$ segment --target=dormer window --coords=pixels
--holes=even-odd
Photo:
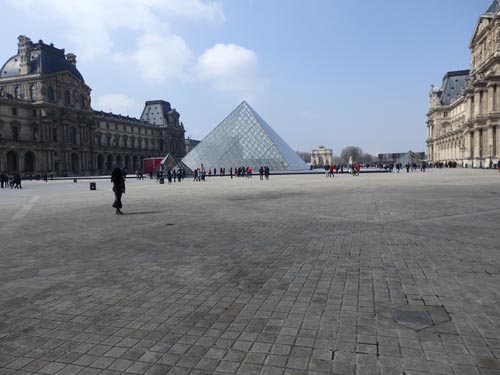
[[[21,98],[21,89],[19,85],[15,87],[14,93],[14,97],[17,99]]]

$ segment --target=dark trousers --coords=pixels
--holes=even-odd
[[[113,188],[113,189],[115,196],[115,200],[113,204],[113,207],[117,209],[121,209],[122,208],[122,204],[121,199],[123,192],[121,189]]]

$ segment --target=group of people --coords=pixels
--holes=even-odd
[[[334,177],[334,175],[339,173],[343,174],[344,172],[344,165],[342,164],[333,164],[329,165],[325,165],[324,167],[325,171],[325,177]],[[354,176],[358,176],[361,168],[361,164],[357,162],[358,163],[353,163],[347,166],[349,174],[353,175]]]
[[[137,170],[135,171],[136,179],[139,180],[144,180],[144,174],[142,168],[141,170]]]
[[[171,184],[173,179],[174,184],[176,181],[180,182],[184,179],[185,175],[185,171],[183,169],[171,170],[169,169],[167,172],[166,177],[167,175],[167,180],[168,184]],[[161,174],[158,178],[160,179],[162,177]]]
[[[234,169],[236,178],[237,177],[243,177],[250,178],[252,177],[253,169],[253,168],[249,166],[247,167],[242,166],[240,167],[235,167]]]
[[[10,178],[6,172],[3,172],[0,176],[0,187],[2,188],[6,188],[10,187],[12,189],[21,189],[22,187],[21,180],[21,176],[17,173],[11,177]]]
[[[251,178],[253,174],[253,168],[250,166],[246,167],[242,166],[240,167],[234,167],[229,168],[229,175],[232,179],[233,176],[238,177],[242,177]],[[217,176],[217,168],[209,169],[207,173],[206,169],[202,166],[194,170],[194,177],[193,181],[206,181],[206,177]],[[270,170],[268,166],[260,166],[259,171],[259,175],[261,180],[265,179],[269,179],[270,174]],[[219,176],[226,176],[226,168],[220,168],[219,171],[220,172]]]
[[[212,176],[213,173],[213,176],[217,176],[217,172],[218,172],[217,168],[212,168],[214,169],[209,168],[208,171],[208,176]],[[219,169],[219,176],[225,176],[226,174],[226,169],[222,167],[220,168]]]
[[[265,175],[265,179],[267,180],[269,179],[270,171],[268,166],[260,166],[259,171],[260,180],[263,180]]]

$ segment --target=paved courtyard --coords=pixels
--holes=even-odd
[[[319,374],[415,374],[499,375],[500,367],[500,172],[456,169],[411,173],[327,177],[321,176],[271,176],[271,180],[214,178],[205,183],[186,181],[171,186],[129,179],[123,200],[125,216],[115,215],[111,205],[113,198],[109,181],[97,181],[97,191],[89,191],[89,181],[25,182],[23,190],[0,189],[0,374],[9,374]]]

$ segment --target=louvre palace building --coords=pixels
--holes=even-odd
[[[453,161],[473,168],[487,168],[495,165],[500,157],[500,0],[495,0],[485,13],[480,16],[469,44],[471,55],[469,70],[447,72],[444,77],[441,88],[431,88],[427,127],[427,159],[432,162],[446,162]]]
[[[0,69],[0,172],[5,171],[10,174],[18,173],[24,176],[31,174],[51,174],[58,176],[92,175],[108,173],[116,165],[132,170],[141,169],[142,158],[164,156],[169,153],[179,158],[185,155],[184,125],[179,121],[180,115],[167,101],[147,101],[140,119],[92,110],[90,90],[76,66],[76,56],[41,41],[34,43],[26,36],[18,36],[18,53],[9,59]]]

